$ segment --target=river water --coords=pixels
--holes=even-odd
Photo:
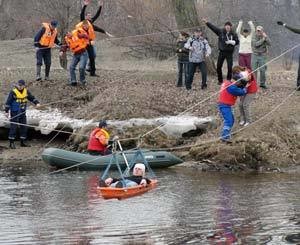
[[[0,166],[0,244],[154,244],[300,244],[300,174],[234,174],[208,173],[189,168],[179,167],[156,171],[159,182],[158,188],[141,196],[121,201],[115,200],[104,200],[96,196],[97,172],[66,172],[61,174],[49,175],[50,170],[45,167],[30,166],[25,164],[25,168]]]

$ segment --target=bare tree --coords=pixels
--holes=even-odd
[[[37,1],[34,10],[40,14],[44,15],[45,20],[49,21],[55,19],[59,22],[59,35],[63,37],[66,33],[68,31],[72,29],[74,24],[75,24],[80,21],[79,15],[81,6],[80,1],[68,0],[52,0],[50,1]]]

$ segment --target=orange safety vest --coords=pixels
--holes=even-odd
[[[50,48],[54,47],[55,40],[57,35],[57,31],[56,27],[53,31],[51,31],[49,23],[44,23],[42,24],[45,29],[45,32],[39,41],[40,45],[47,47],[51,47]]]
[[[80,51],[85,49],[86,48],[88,44],[88,40],[84,38],[79,38],[78,35],[79,34],[87,33],[82,29],[77,29],[79,30],[74,30],[72,33],[72,37],[70,38],[66,36],[65,39],[65,40],[68,45],[70,49],[74,54]]]
[[[88,144],[88,150],[99,151],[99,152],[104,151],[107,149],[107,143],[110,137],[109,133],[104,129],[102,128],[95,128],[90,135],[89,141]],[[105,145],[103,141],[102,144],[99,139],[102,136],[104,136],[106,143]]]
[[[89,25],[88,33],[90,41],[94,41],[96,38],[95,32],[93,26],[90,22],[91,21],[88,21]],[[80,23],[76,25],[76,29],[82,29],[83,22],[80,22]]]

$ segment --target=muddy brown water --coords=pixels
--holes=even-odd
[[[300,244],[300,173],[283,174],[279,173],[265,174],[240,174],[206,173],[190,168],[179,167],[156,171],[159,183],[156,189],[141,196],[121,201],[114,200],[106,201],[96,195],[95,189],[99,172],[67,172],[53,175],[49,174],[50,170],[43,165],[39,166],[23,163],[22,166],[0,166],[0,244],[181,244]]]

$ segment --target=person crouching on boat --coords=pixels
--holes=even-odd
[[[233,74],[232,80],[230,81],[225,80],[222,84],[219,96],[218,105],[219,110],[223,118],[224,123],[221,136],[221,140],[226,143],[231,143],[231,130],[234,124],[234,116],[232,111],[232,107],[236,102],[238,96],[244,96],[247,94],[247,90],[245,87],[245,81],[248,80],[248,73],[242,72],[238,72],[240,73]]]
[[[108,147],[108,143],[110,136],[107,130],[107,123],[105,120],[101,120],[99,123],[98,127],[93,130],[90,135],[88,145],[88,152],[92,155],[108,155],[112,153],[110,149]]]
[[[125,179],[125,184],[124,181],[120,178],[107,178],[105,181],[101,180],[100,179],[99,186],[102,187],[111,187],[122,188],[126,186],[127,187],[131,187],[139,185],[141,185],[145,187],[151,182],[148,178],[145,178],[145,165],[142,163],[136,163],[133,169],[133,173],[131,176],[123,178]]]

